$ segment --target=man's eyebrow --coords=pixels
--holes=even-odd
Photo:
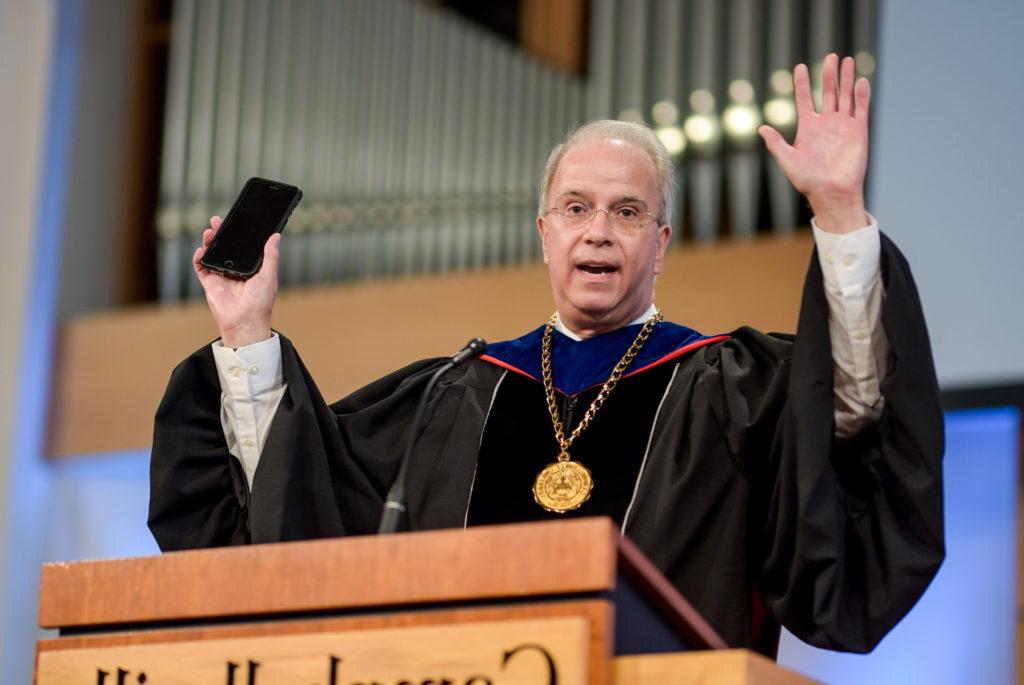
[[[647,203],[641,198],[634,196],[623,196],[613,201],[610,206],[618,206],[626,204],[636,204],[640,205],[646,210],[648,207]],[[590,200],[591,194],[586,191],[575,189],[569,189],[560,193],[555,199],[556,203],[567,197],[576,197]]]
[[[641,205],[644,209],[648,209],[647,203],[642,199],[638,197],[630,196],[625,196],[618,199],[612,205],[635,204]]]
[[[555,199],[556,202],[566,197],[570,197],[589,198],[590,195],[585,191],[581,190],[573,189],[562,191]]]

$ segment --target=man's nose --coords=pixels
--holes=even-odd
[[[612,224],[611,215],[608,210],[600,209],[595,209],[593,217],[587,227],[586,237],[589,241],[602,243],[609,242],[614,234],[614,228]]]

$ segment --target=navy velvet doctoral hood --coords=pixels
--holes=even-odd
[[[608,333],[577,341],[556,330],[552,331],[552,373],[556,389],[566,395],[572,396],[605,381],[638,334],[643,324],[638,323]],[[639,372],[682,354],[695,344],[702,344],[723,336],[707,337],[685,326],[661,321],[655,327],[646,343],[627,369],[627,375]],[[541,345],[545,326],[543,325],[520,338],[491,344],[481,359],[509,369],[538,381],[542,378],[541,361]]]

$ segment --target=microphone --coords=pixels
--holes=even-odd
[[[454,367],[480,355],[486,350],[487,344],[482,338],[474,338],[433,373],[422,393],[411,427],[400,467],[394,483],[388,492],[377,534],[388,534],[398,532],[407,513],[405,488],[406,474],[425,409],[428,398],[434,386],[442,375]]]
[[[472,338],[464,347],[451,357],[450,361],[453,367],[480,355],[487,349],[487,343],[481,338]]]

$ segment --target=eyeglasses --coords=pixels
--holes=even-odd
[[[554,214],[558,216],[561,224],[567,229],[579,229],[589,226],[599,212],[604,213],[615,230],[624,235],[637,235],[643,230],[648,221],[655,220],[654,216],[647,212],[639,212],[634,207],[625,206],[610,210],[587,207],[578,203],[574,203],[563,209],[555,207],[549,208],[544,214]]]

